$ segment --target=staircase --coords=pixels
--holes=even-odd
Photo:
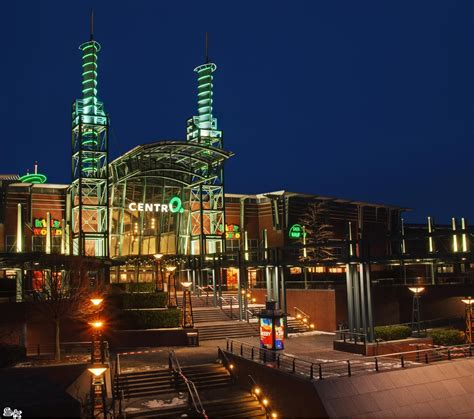
[[[230,320],[217,324],[203,324],[197,325],[200,340],[213,340],[229,338],[236,338],[245,337],[258,336],[259,332],[257,323],[248,323],[241,321]]]
[[[258,401],[254,396],[242,391],[234,391],[235,394],[225,397],[213,400],[203,400],[202,403],[205,411],[208,418],[232,418],[236,417],[249,418],[258,418],[262,419],[266,417],[265,412]],[[193,412],[189,412],[187,405],[181,405],[176,407],[166,408],[152,409],[145,411],[127,413],[126,418],[176,418],[186,414],[189,418],[194,416]]]
[[[224,339],[228,337],[233,338],[256,336],[259,334],[257,324],[249,324],[243,321],[233,320],[230,317],[230,307],[221,308],[212,306],[212,294],[209,295],[209,306],[205,305],[206,297],[192,296],[193,312],[193,318],[195,325],[199,332],[199,340],[205,340]],[[238,314],[238,305],[233,306],[233,319],[237,318]],[[225,294],[228,302],[231,294]]]
[[[173,384],[173,377],[171,371],[168,369],[161,369],[157,370],[140,372],[124,373],[117,376],[114,385],[115,396],[119,398],[122,391],[125,399],[128,399],[136,397],[142,397],[167,394],[175,392],[176,390]]]
[[[213,322],[229,321],[231,319],[219,308],[211,307],[199,308],[193,309],[193,319],[195,324],[199,324]]]
[[[287,318],[287,325],[288,333],[302,333],[311,331],[310,327],[305,323],[299,319],[289,316]]]
[[[233,417],[252,418],[265,418],[265,411],[254,396],[233,386],[228,371],[220,364],[204,364],[181,368],[184,375],[195,384],[201,399],[204,408],[209,418]],[[120,374],[115,382],[114,390],[117,397],[122,390],[125,399],[138,398],[150,396],[164,396],[168,398],[176,397],[178,392],[186,392],[186,388],[184,383],[180,378],[176,387],[172,372],[168,369],[159,369],[161,370]],[[126,416],[130,418],[144,418],[148,417],[175,418],[185,414],[192,417],[195,412],[189,412],[187,404],[183,404],[167,408],[163,407],[137,411],[127,411]]]
[[[128,373],[118,375],[114,386],[117,398],[123,390],[124,399],[168,394],[180,391],[185,391],[185,384],[180,379],[176,387],[173,375],[170,369],[157,369],[159,370]],[[182,367],[182,371],[189,380],[193,381],[198,390],[227,386],[231,383],[230,375],[225,368],[218,364],[205,364],[186,367]]]

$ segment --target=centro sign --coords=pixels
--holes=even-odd
[[[176,197],[171,198],[168,204],[148,203],[139,203],[133,202],[129,203],[128,207],[130,211],[146,212],[179,213],[183,213],[184,209],[182,206],[182,202],[179,197],[175,196]]]

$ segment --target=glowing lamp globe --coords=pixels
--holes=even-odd
[[[91,298],[90,300],[93,305],[95,306],[99,306],[103,301],[103,299],[101,298]]]
[[[102,375],[107,369],[107,366],[99,365],[94,365],[88,368],[89,373],[90,372],[96,377],[98,377]]]
[[[417,294],[418,294],[424,291],[425,289],[425,287],[410,287],[408,288],[412,293]]]

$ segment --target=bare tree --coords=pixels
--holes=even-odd
[[[37,290],[34,295],[36,302],[33,307],[41,312],[44,316],[51,320],[54,325],[55,345],[55,359],[59,361],[61,357],[60,348],[60,340],[61,322],[67,319],[72,320],[81,320],[86,321],[91,318],[94,309],[90,300],[91,294],[94,289],[89,278],[88,273],[79,257],[71,262],[66,267],[64,264],[64,258],[58,255],[58,258],[52,258],[48,269],[44,270],[44,276],[40,286]]]
[[[308,261],[328,261],[334,259],[334,248],[330,246],[329,242],[334,238],[334,232],[333,227],[328,221],[328,209],[325,201],[317,201],[308,205],[306,210],[300,220],[301,225],[305,227],[305,237],[300,239],[302,243],[306,242],[306,257],[302,256],[301,259]]]

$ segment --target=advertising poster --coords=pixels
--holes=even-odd
[[[272,324],[272,319],[270,318],[260,318],[260,340],[261,346],[262,348],[271,349],[273,348]]]
[[[284,349],[284,319],[282,318],[276,318],[275,321],[275,349]]]

